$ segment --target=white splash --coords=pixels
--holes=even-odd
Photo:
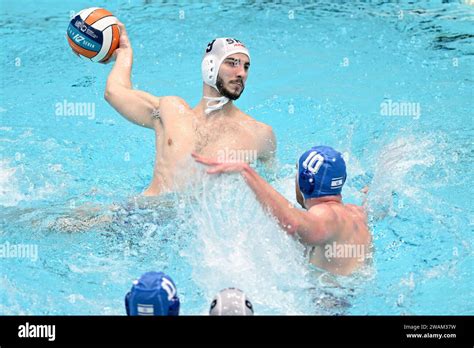
[[[9,161],[5,160],[0,160],[0,205],[7,207],[16,206],[19,201],[23,200],[25,196],[21,193],[18,181],[15,175],[17,168],[11,167],[9,165]]]
[[[433,137],[417,137],[412,135],[399,138],[382,148],[375,161],[376,164],[374,172],[374,176],[369,189],[368,209],[370,214],[375,217],[394,213],[392,194],[395,191],[408,201],[412,202],[419,202],[421,194],[424,193],[422,179],[419,175],[413,175],[415,167],[419,166],[423,169],[433,166],[435,162],[440,160],[437,155],[441,153]]]
[[[252,192],[238,175],[210,176],[202,173],[195,178],[202,186],[193,189],[186,202],[188,213],[182,212],[183,221],[187,221],[187,226],[182,228],[195,235],[192,245],[182,253],[192,267],[193,279],[210,301],[218,291],[228,287],[236,287],[244,291],[253,303],[257,314],[301,314],[308,313],[311,299],[307,290],[310,286],[308,279],[308,263],[304,256],[304,247],[280,229],[274,220],[265,213]]]

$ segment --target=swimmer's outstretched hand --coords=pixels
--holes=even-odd
[[[112,55],[107,61],[103,62],[103,64],[109,64],[110,62],[114,62],[119,54],[124,54],[128,53],[128,54],[132,55],[132,49],[131,45],[125,26],[122,22],[118,21],[117,24],[119,28],[120,35],[120,39],[118,48],[114,51]]]
[[[192,157],[194,158],[196,162],[203,164],[210,167],[207,171],[208,175],[209,174],[234,173],[241,172],[249,165],[244,162],[220,162],[216,160],[199,155],[195,153],[192,153]]]

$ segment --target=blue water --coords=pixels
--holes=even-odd
[[[343,192],[345,202],[362,203],[360,189],[369,184],[369,213],[374,239],[374,263],[352,277],[320,277],[306,264],[302,246],[284,234],[262,210],[241,179],[232,176],[212,178],[200,173],[187,193],[146,200],[139,195],[151,180],[154,155],[154,133],[126,122],[103,99],[104,86],[111,65],[99,65],[73,56],[64,37],[70,15],[92,5],[87,1],[4,1],[0,5],[0,66],[1,72],[0,117],[0,243],[37,245],[38,258],[0,258],[0,314],[124,314],[123,297],[134,279],[147,270],[163,270],[172,276],[177,285],[184,314],[205,314],[216,291],[233,285],[245,291],[259,314],[474,314],[473,269],[473,211],[471,186],[473,147],[473,74],[474,8],[461,2],[398,3],[370,2],[363,3],[322,1],[313,4],[245,2],[181,5],[151,1],[97,1],[93,4],[111,10],[127,27],[134,51],[133,87],[158,95],[179,95],[195,106],[201,96],[200,62],[206,43],[216,36],[232,36],[244,41],[251,51],[252,65],[246,89],[236,105],[257,119],[273,126],[278,142],[276,175],[266,176],[278,190],[294,203],[294,160],[307,148],[316,144],[332,145],[346,155],[349,178]],[[65,116],[58,112],[58,105],[69,102],[93,105],[95,111],[84,115]],[[382,113],[381,104],[390,102],[414,104],[420,109],[408,115]],[[92,228],[80,221],[96,222]]]

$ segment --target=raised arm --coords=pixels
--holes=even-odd
[[[129,121],[141,126],[153,129],[154,120],[153,115],[156,115],[159,109],[160,98],[142,91],[132,89],[131,76],[131,72],[133,60],[133,51],[124,25],[119,22],[120,34],[120,42],[119,47],[114,53],[115,63],[108,77],[104,96],[107,102],[118,112]]]
[[[324,242],[332,236],[330,221],[331,216],[327,216],[321,212],[317,211],[315,213],[306,211],[302,211],[296,208],[283,196],[278,192],[252,169],[247,163],[222,163],[194,154],[193,155],[197,162],[207,165],[211,167],[207,172],[212,174],[238,172],[243,176],[246,182],[256,195],[257,199],[264,208],[269,211],[271,215],[275,216],[280,226],[288,233],[292,235],[296,233],[303,242],[309,244],[319,244]]]

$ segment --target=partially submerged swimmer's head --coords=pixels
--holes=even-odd
[[[347,177],[346,170],[346,165],[341,153],[328,146],[315,146],[302,154],[297,163],[296,188],[296,197],[298,202],[302,207],[306,206],[305,202],[310,199],[331,196],[340,196],[342,189]]]
[[[217,38],[208,44],[201,66],[203,80],[205,84],[215,89],[221,97],[213,97],[208,95],[203,97],[209,100],[207,105],[206,114],[222,108],[225,104],[231,100],[237,100],[244,90],[250,64],[250,55],[247,49],[243,43],[236,39],[228,38]],[[214,105],[210,104],[214,101]]]
[[[254,310],[252,304],[243,291],[239,289],[233,288],[228,288],[220,291],[214,298],[211,304],[209,314],[212,316],[228,316],[232,315],[237,316],[243,316],[254,315]]]
[[[180,305],[180,301],[177,292],[176,285],[170,277],[162,272],[147,272],[138,279],[134,281],[131,290],[125,295],[125,305],[127,316],[175,316],[179,315]]]

